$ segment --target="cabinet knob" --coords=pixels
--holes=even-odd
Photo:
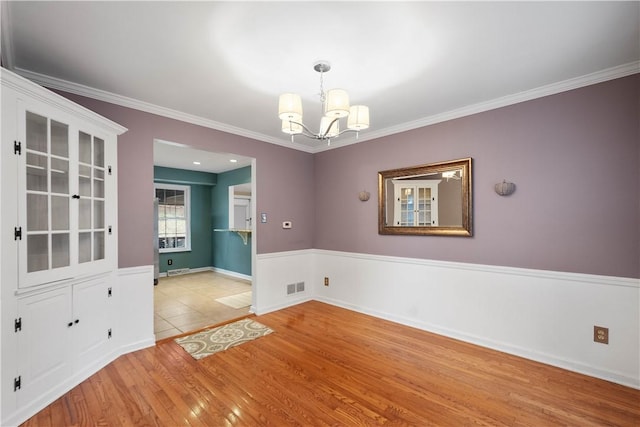
[[[77,319],[73,322],[76,324],[80,323],[79,322],[79,319]]]
[[[73,325],[73,322],[69,322],[67,326],[70,327],[74,326]]]

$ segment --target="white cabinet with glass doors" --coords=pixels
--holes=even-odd
[[[394,189],[394,226],[438,226],[438,185],[441,180],[392,180]]]
[[[14,148],[18,169],[17,189],[19,221],[16,225],[15,238],[18,243],[20,271],[18,286],[22,288],[77,276],[84,273],[97,273],[107,271],[113,268],[115,260],[107,257],[115,252],[115,239],[113,233],[117,213],[115,209],[116,180],[113,169],[115,162],[115,141],[103,132],[88,125],[75,125],[72,120],[42,105],[18,104],[18,139]]]
[[[117,285],[117,138],[125,128],[5,69],[0,69],[2,136],[0,148],[0,238],[0,295],[2,319],[0,367],[1,424],[19,424],[41,405],[69,389],[107,363],[112,342],[110,329],[117,316],[114,302]]]

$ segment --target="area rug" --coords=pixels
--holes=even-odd
[[[216,353],[275,332],[266,326],[250,319],[243,319],[235,322],[180,338],[174,340],[178,344],[194,358],[198,360]]]
[[[236,309],[240,309],[241,308],[250,306],[252,301],[252,291],[242,293],[228,296],[216,299],[215,301]]]

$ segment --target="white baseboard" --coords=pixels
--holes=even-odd
[[[310,301],[314,300],[314,298],[310,296],[302,297],[291,298],[286,301],[282,303],[271,305],[272,306],[260,307],[260,311],[255,311],[255,315],[263,315],[272,312],[280,310]]]
[[[244,280],[251,282],[252,280],[252,276],[233,271],[223,269],[215,267],[210,267],[211,270],[217,273],[236,278]]]
[[[223,275],[248,281],[252,282],[252,276],[240,273],[211,266],[207,266],[209,267],[189,268],[187,272],[180,274],[190,274],[208,271],[212,271]],[[159,277],[168,277],[167,271],[159,273]]]

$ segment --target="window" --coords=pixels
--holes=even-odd
[[[190,215],[189,211],[190,201],[190,187],[186,186],[166,184],[155,184],[155,194],[158,199],[158,246],[160,252],[167,252],[190,251]]]

